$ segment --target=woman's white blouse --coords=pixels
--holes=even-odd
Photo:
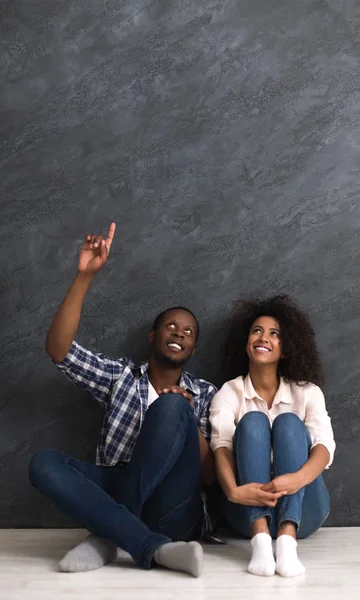
[[[298,385],[292,382],[288,383],[281,378],[279,388],[273,402],[271,409],[268,408],[267,402],[256,393],[249,375],[244,378],[241,376],[224,384],[214,397],[211,404],[210,419],[212,430],[211,447],[214,452],[217,448],[225,447],[232,451],[233,447],[233,438],[237,424],[246,413],[252,411],[261,411],[267,415],[271,425],[277,416],[286,412],[291,412],[295,414],[303,421],[309,432],[312,442],[312,448],[320,444],[325,446],[330,454],[330,459],[326,469],[330,466],[333,460],[335,449],[335,443],[330,418],[326,409],[324,396],[320,388],[313,384]]]

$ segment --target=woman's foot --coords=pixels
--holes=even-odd
[[[252,557],[248,566],[248,570],[251,574],[266,577],[271,576],[275,574],[275,562],[273,552],[271,536],[267,533],[258,533],[251,539],[252,551]]]
[[[276,542],[276,572],[283,577],[292,577],[301,575],[305,572],[305,568],[298,558],[297,553],[297,542],[292,536],[284,534],[279,536]]]

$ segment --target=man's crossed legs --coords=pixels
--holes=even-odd
[[[32,485],[52,500],[57,506],[98,537],[91,536],[90,540],[69,553],[61,563],[62,570],[86,570],[98,567],[115,557],[115,546],[127,551],[137,563],[147,569],[151,568],[153,562],[174,570],[188,572],[196,577],[200,575],[202,566],[202,547],[196,542],[188,542],[198,533],[201,516],[200,471],[200,452],[197,426],[191,405],[182,395],[166,394],[159,397],[148,409],[129,464],[118,467],[101,467],[82,462],[55,450],[44,450],[35,455],[30,464],[29,471]]]

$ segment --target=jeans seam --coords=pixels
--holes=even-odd
[[[188,500],[194,496],[196,494],[192,493],[186,497],[186,498],[176,505],[172,507],[170,511],[169,511],[159,519],[159,522],[165,518],[169,517],[171,515],[181,507],[188,502]]]
[[[300,507],[300,518],[295,518],[291,516],[286,516],[281,512],[282,508],[282,503],[280,499],[279,512],[277,522],[278,528],[284,521],[290,521],[296,524],[297,528],[299,528],[301,522],[302,514],[302,501]],[[276,454],[277,453],[273,452],[273,462],[274,472],[275,476],[279,476],[279,471],[277,467]],[[303,433],[305,440],[306,447],[308,445],[308,440],[307,436],[308,432],[303,422],[304,427],[303,428]]]
[[[279,472],[277,468],[275,452],[273,452],[273,459],[274,471],[276,476],[279,476]],[[308,432],[303,422],[302,422],[304,426],[303,429],[303,433],[305,438],[305,442],[308,447],[308,441],[307,436]],[[272,442],[272,446],[273,448],[273,444]],[[309,450],[308,451],[309,453]]]
[[[269,519],[269,525],[272,520],[272,515],[270,509],[265,509],[261,512],[257,513],[256,516],[251,514],[252,509],[260,509],[263,507],[247,506],[248,510],[248,519],[250,524],[252,525],[261,518],[265,518]],[[233,451],[235,459],[236,467],[236,477],[238,485],[242,485],[244,480],[243,474],[242,474],[240,466],[241,461],[237,461],[237,442],[239,434],[239,430],[237,428],[233,441]],[[269,429],[271,434],[270,420],[267,416],[262,413],[257,413],[263,415],[266,419],[266,425]]]
[[[164,477],[163,473],[166,472],[167,467],[169,463],[172,459],[172,457],[174,453],[177,448],[178,441],[180,437],[182,434],[181,430],[179,430],[175,440],[175,442],[173,446],[172,451],[168,457],[167,461],[164,463],[162,468],[157,474],[157,482],[161,481]],[[189,417],[191,416],[187,411],[186,415],[187,419],[187,423],[185,426],[185,433],[189,426]],[[148,491],[147,489],[144,494],[147,495]]]

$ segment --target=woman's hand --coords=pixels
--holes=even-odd
[[[275,477],[271,482],[262,486],[261,489],[266,492],[277,493],[286,490],[287,494],[294,494],[300,490],[306,484],[300,472],[295,472]]]
[[[275,492],[264,490],[264,484],[258,483],[249,483],[232,489],[228,496],[228,500],[234,503],[251,506],[264,506],[275,507],[279,498],[280,498],[288,493],[283,490]]]

